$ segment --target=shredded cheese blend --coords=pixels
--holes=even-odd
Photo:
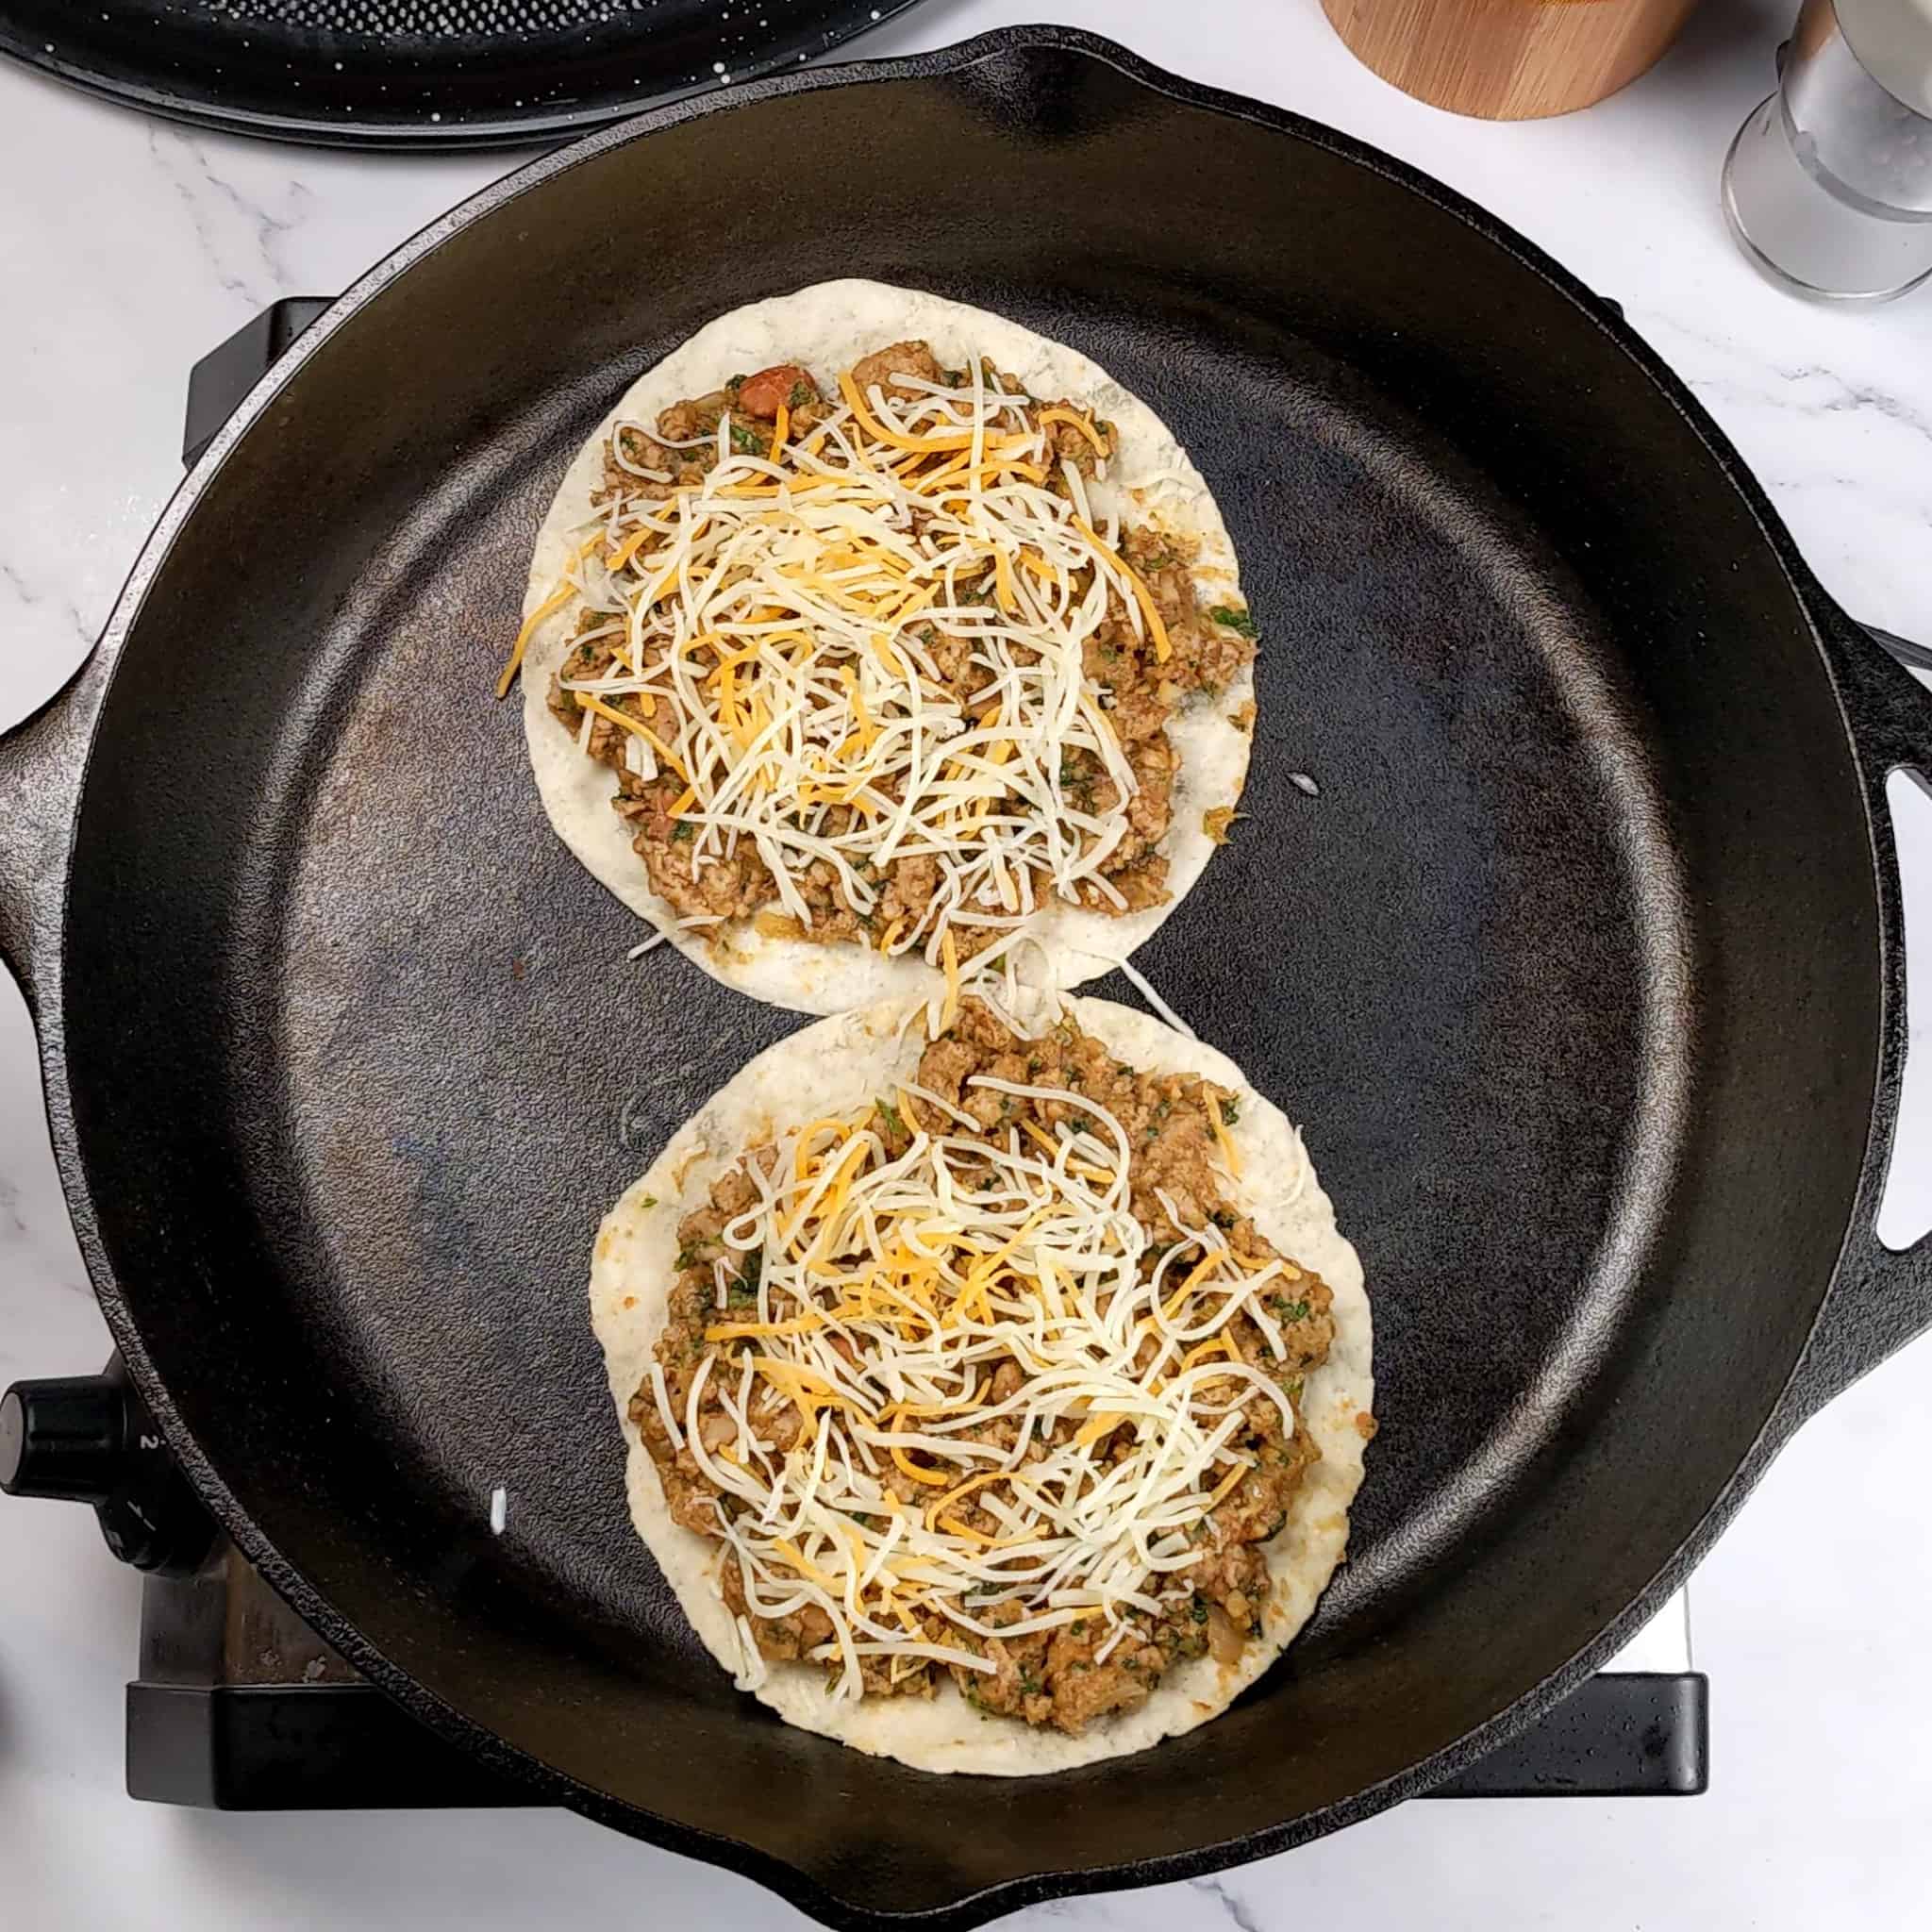
[[[1120,551],[1118,523],[1094,511],[1080,470],[1054,456],[1048,423],[1063,419],[1104,452],[1103,433],[1076,410],[1041,408],[979,365],[957,388],[905,375],[862,394],[848,374],[824,420],[796,437],[786,410],[768,440],[727,412],[716,429],[716,461],[697,485],[608,504],[555,595],[530,615],[503,678],[506,690],[536,625],[575,599],[616,657],[606,675],[560,681],[581,708],[629,732],[628,764],[644,778],[668,769],[684,787],[672,811],[694,874],[748,843],[770,873],[782,912],[804,933],[813,919],[795,875],[823,864],[872,943],[890,956],[919,950],[931,965],[1001,953],[1053,897],[1122,911],[1129,905],[1105,870],[1127,835],[1138,778],[1083,664],[1087,643],[1112,614],[1162,663],[1173,647],[1153,596]],[[931,858],[938,885],[917,917],[873,921],[895,859]],[[980,681],[967,701],[946,677],[964,652]],[[1097,770],[1110,784],[1100,802],[1075,777]]]
[[[1162,1195],[1177,1241],[1155,1251],[1129,1204],[1129,1139],[1120,1121],[1087,1095],[979,1074],[966,1088],[1078,1108],[1049,1133],[1032,1120],[989,1136],[934,1092],[915,1089],[928,1118],[963,1133],[920,1129],[911,1093],[787,1134],[742,1163],[758,1199],[724,1225],[715,1309],[680,1413],[656,1363],[645,1389],[674,1446],[686,1445],[718,1497],[708,1502],[753,1616],[775,1619],[814,1604],[834,1633],[810,1655],[834,1668],[836,1695],[863,1695],[862,1659],[883,1658],[891,1676],[929,1662],[994,1671],[971,1639],[1011,1638],[1095,1619],[1108,1634],[1094,1661],[1134,1633],[1124,1613],[1169,1614],[1194,1588],[1178,1575],[1200,1558],[1199,1524],[1256,1463],[1241,1442],[1246,1405],[1274,1404],[1291,1437],[1297,1391],[1241,1356],[1229,1324],[1244,1314],[1278,1363],[1285,1347],[1263,1290],[1300,1270],[1237,1255],[1212,1221],[1192,1228]],[[973,1432],[1003,1417],[1016,1424],[1010,1448],[975,1439]],[[741,1617],[747,1669],[760,1668]]]

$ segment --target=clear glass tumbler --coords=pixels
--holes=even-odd
[[[1782,55],[1780,89],[1747,118],[1727,154],[1723,178],[1724,206],[1730,228],[1745,254],[1783,287],[1818,299],[1879,302],[1905,293],[1932,277],[1932,0],[1806,0],[1792,39]]]

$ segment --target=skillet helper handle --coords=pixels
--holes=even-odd
[[[1907,1039],[1904,946],[1887,944],[1882,959],[1886,1021],[1880,1045],[1876,1107],[1859,1201],[1832,1287],[1787,1399],[1795,1420],[1808,1416],[1910,1340],[1932,1327],[1932,1234],[1899,1252],[1879,1241],[1874,1222],[1899,1121]],[[1879,890],[1893,902],[1880,907],[1888,930],[1903,934],[1899,878],[1887,790],[1892,773],[1903,772],[1932,788],[1932,694],[1900,665],[1932,671],[1932,651],[1874,628],[1848,626],[1835,654],[1840,700],[1861,773],[1880,857]]]

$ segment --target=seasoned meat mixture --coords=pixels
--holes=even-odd
[[[889,825],[906,792],[904,775],[800,785],[800,811],[763,842],[732,830],[708,836],[688,774],[672,756],[693,691],[701,694],[708,726],[730,733],[742,756],[767,721],[747,683],[743,637],[720,630],[680,644],[645,631],[637,661],[609,604],[582,610],[575,645],[552,681],[547,701],[561,728],[581,735],[585,752],[618,774],[613,801],[654,887],[681,918],[716,925],[771,908],[771,934],[936,955],[942,925],[962,960],[995,943],[1021,919],[1032,888],[996,870],[963,907],[932,851],[920,846],[841,861],[826,852],[855,831]],[[1168,727],[1178,707],[1218,694],[1253,658],[1254,623],[1241,607],[1202,608],[1189,571],[1192,542],[1143,525],[1119,531],[1116,557],[1144,590],[1145,610],[1126,582],[1108,575],[1102,612],[1080,645],[1085,680],[1121,762],[1094,748],[1068,747],[1059,758],[1055,799],[1034,796],[1024,776],[981,809],[976,824],[995,829],[1050,813],[1075,852],[1100,857],[1064,897],[1114,916],[1158,905],[1170,896],[1166,856],[1178,759]],[[974,372],[942,367],[924,341],[900,341],[865,357],[827,387],[805,367],[781,363],[662,410],[654,429],[622,425],[607,443],[601,490],[607,561],[639,535],[658,541],[639,521],[701,486],[722,459],[763,457],[794,481],[811,477],[815,434],[852,391],[912,405],[923,395],[968,391]],[[1015,607],[1007,560],[969,556],[914,622],[895,615],[897,644],[874,645],[921,685],[922,700],[970,725],[993,720],[1001,677],[987,651],[940,626],[963,611],[991,623]],[[1032,398],[988,362],[980,376],[1018,399],[1012,435],[1041,438],[1040,459],[1015,469],[1068,505],[1115,448],[1114,426],[1068,401]],[[914,450],[894,466],[902,479],[942,478],[958,452]],[[583,685],[664,677],[673,653],[679,696],[584,691]],[[1099,571],[1062,573],[1066,609],[1085,608]],[[904,535],[919,541],[929,517],[916,508],[904,519]],[[1039,659],[1021,644],[1010,655],[1023,665]],[[1032,560],[1032,578],[1047,584],[1050,571]]]
[[[966,1000],[953,1027],[924,1047],[915,1082],[876,1103],[865,1129],[878,1139],[877,1162],[899,1162],[919,1134],[952,1136],[954,1168],[974,1187],[974,1146],[986,1148],[990,1188],[993,1150],[1053,1146],[1093,1129],[1101,1109],[1128,1138],[1128,1210],[1146,1239],[1139,1280],[1145,1284],[1172,1249],[1180,1258],[1158,1291],[1164,1298],[1219,1234],[1230,1265],[1244,1276],[1279,1265],[1256,1298],[1268,1324],[1239,1311],[1192,1355],[1237,1357],[1255,1375],[1208,1385],[1230,1413],[1244,1387],[1230,1476],[1181,1528],[1192,1558],[1141,1584],[1158,1602],[1061,1612],[1048,1622],[1005,1581],[1001,1549],[1026,1542],[1012,1533],[1023,1480],[1077,1435],[1093,1443],[1093,1484],[1136,1451],[1137,1426],[1125,1416],[1063,1414],[1029,1446],[1013,1475],[981,1476],[948,1504],[932,1499],[959,1471],[919,1447],[879,1462],[883,1510],[939,1513],[939,1525],[991,1567],[954,1606],[986,1627],[972,1631],[929,1602],[903,1611],[907,1631],[991,1666],[874,1655],[861,1659],[866,1695],[929,1695],[947,1674],[982,1712],[1077,1734],[1094,1719],[1141,1705],[1177,1660],[1208,1654],[1231,1663],[1257,1630],[1271,1591],[1265,1550],[1318,1451],[1299,1414],[1302,1382],[1325,1360],[1334,1334],[1328,1287],[1278,1254],[1229,1197],[1220,1127],[1237,1119],[1238,1098],[1199,1078],[1137,1072],[1068,1019],[1040,1040],[1017,1037],[977,1001]],[[733,1403],[750,1417],[763,1451],[795,1475],[809,1458],[808,1401],[745,1401],[747,1352],[771,1345],[719,1329],[816,1320],[805,1301],[774,1292],[763,1252],[731,1245],[792,1158],[779,1142],[750,1148],[711,1184],[707,1200],[683,1218],[668,1324],[655,1350],[669,1408],[720,1473],[749,1465],[744,1452],[730,1459],[741,1426]],[[650,1377],[628,1405],[679,1524],[709,1538],[744,1520],[745,1500],[710,1477],[689,1440],[675,1443]],[[959,1416],[1001,1410],[952,1437],[1010,1456],[1021,1438],[1029,1374],[1023,1325],[1008,1353],[976,1363],[974,1394],[955,1406]],[[726,1556],[723,1590],[768,1660],[823,1658],[836,1680],[841,1667],[830,1616],[811,1603],[765,1618],[749,1607],[741,1565]],[[864,1350],[835,1343],[852,1371],[838,1400],[873,1402],[874,1420],[891,1415],[890,1374]],[[940,1324],[977,1311],[940,1296],[931,1319]],[[1143,1372],[1153,1362],[1159,1338],[1147,1332],[1133,1359]],[[897,1333],[915,1336],[925,1316],[908,1301]],[[1260,1382],[1264,1379],[1294,1407],[1292,1427]],[[1036,1281],[1012,1291],[1052,1300],[1058,1289]],[[865,1167],[839,1154],[835,1184]],[[1020,1089],[1055,1090],[1065,1098],[1027,1097]],[[1024,1571],[1027,1551],[1005,1559]],[[700,1389],[693,1429],[689,1400]]]

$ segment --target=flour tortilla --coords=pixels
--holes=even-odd
[[[1241,602],[1233,546],[1206,481],[1154,411],[1085,356],[995,314],[920,291],[853,279],[823,283],[735,310],[708,325],[632,386],[571,464],[538,533],[524,608],[525,617],[554,591],[592,515],[591,492],[602,485],[604,445],[620,420],[652,428],[664,407],[720,390],[730,376],[790,361],[805,365],[825,385],[862,355],[903,339],[924,339],[944,366],[958,367],[984,353],[1038,397],[1067,397],[1116,425],[1120,444],[1107,481],[1089,485],[1095,514],[1156,526],[1199,544],[1192,575],[1206,605]],[[676,910],[655,891],[625,824],[610,808],[616,774],[585,756],[545,706],[552,678],[569,649],[578,612],[569,605],[545,621],[529,640],[523,670],[525,735],[540,792],[555,831],[599,880],[716,979],[794,1011],[840,1013],[900,993],[930,991],[937,975],[916,953],[889,959],[855,943],[821,944],[758,934],[747,921],[720,935],[676,928]],[[1179,759],[1171,828],[1160,848],[1169,858],[1168,902],[1118,919],[1056,901],[1033,924],[1051,967],[1034,977],[1069,987],[1095,978],[1148,940],[1198,879],[1215,848],[1203,822],[1208,809],[1238,804],[1247,769],[1251,737],[1233,721],[1254,695],[1252,664],[1215,699],[1197,698],[1174,713],[1167,728]]]
[[[1218,1715],[1278,1657],[1304,1624],[1346,1549],[1348,1507],[1362,1477],[1364,1441],[1356,1419],[1372,1411],[1371,1319],[1358,1257],[1340,1232],[1297,1131],[1275,1105],[1250,1091],[1234,1062],[1139,1012],[1111,1002],[1083,997],[1067,1003],[1079,1025],[1136,1070],[1200,1075],[1241,1095],[1239,1123],[1230,1130],[1245,1175],[1235,1195],[1276,1249],[1320,1275],[1333,1292],[1334,1341],[1325,1363],[1306,1380],[1301,1411],[1323,1454],[1292,1497],[1286,1527],[1266,1546],[1274,1588],[1263,1624],[1230,1667],[1206,1657],[1177,1664],[1138,1711],[1097,1720],[1078,1738],[1005,1718],[983,1719],[948,1680],[933,1698],[836,1700],[820,1664],[748,1665],[718,1582],[726,1546],[676,1525],[670,1517],[658,1474],[626,1411],[668,1320],[679,1221],[746,1148],[817,1117],[854,1111],[909,1074],[923,1044],[904,1001],[818,1022],[761,1053],[698,1111],[606,1218],[595,1244],[589,1297],[628,1454],[627,1491],[633,1520],[692,1624],[719,1664],[789,1723],[923,1770],[1011,1775],[1051,1772],[1135,1752]]]

